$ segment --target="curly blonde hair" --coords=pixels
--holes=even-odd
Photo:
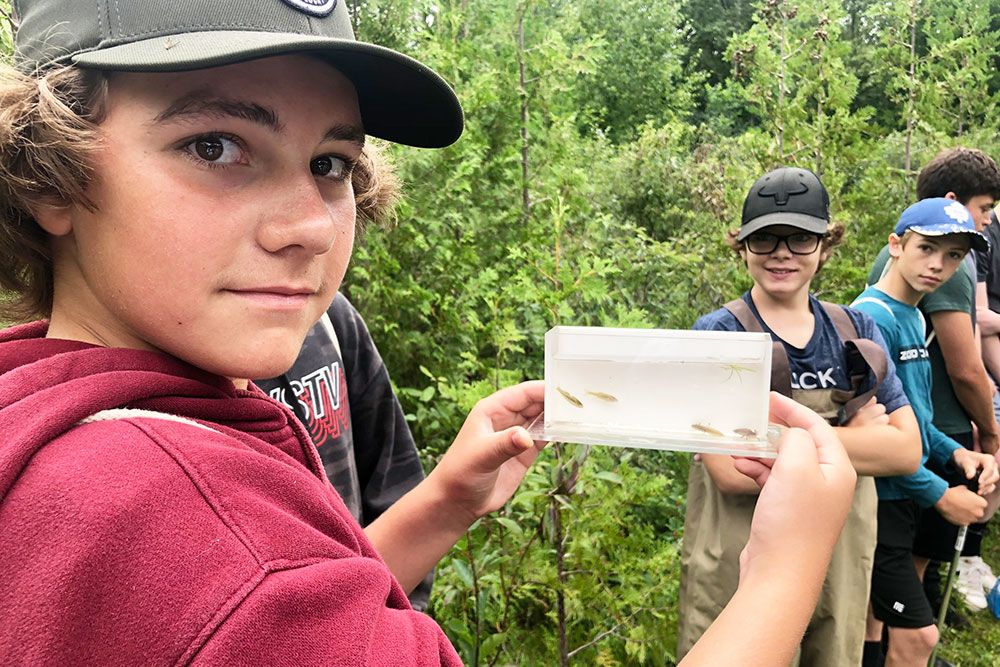
[[[42,205],[76,204],[94,209],[86,194],[93,177],[92,158],[98,146],[98,128],[106,112],[107,80],[102,72],[65,66],[35,75],[25,74],[7,65],[0,65],[0,293],[0,320],[23,321],[51,315],[53,292],[53,270],[47,235],[37,223],[32,211]],[[380,144],[367,144],[352,174],[359,226],[392,222],[400,183]]]

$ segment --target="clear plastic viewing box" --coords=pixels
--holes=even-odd
[[[771,361],[771,337],[764,333],[557,326],[545,335],[545,411],[528,428],[534,438],[540,440],[710,453],[775,457],[774,431],[769,434],[768,413]]]

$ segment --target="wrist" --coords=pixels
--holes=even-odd
[[[436,467],[417,488],[422,490],[421,504],[423,509],[430,516],[438,517],[440,527],[447,532],[457,537],[463,535],[473,523],[480,518],[480,514],[469,509],[466,504],[454,498],[454,494],[449,491],[450,485],[445,482],[440,474],[434,474],[440,470]]]

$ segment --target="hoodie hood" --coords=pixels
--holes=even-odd
[[[35,322],[0,331],[0,433],[5,434],[0,452],[0,500],[5,495],[33,455],[43,446],[97,412],[118,408],[130,408],[179,415],[245,441],[256,437],[278,448],[307,467],[315,475],[324,480],[320,460],[303,427],[286,408],[272,401],[257,389],[239,390],[228,379],[203,371],[167,355],[156,352],[102,347],[78,341],[45,338],[48,322]]]

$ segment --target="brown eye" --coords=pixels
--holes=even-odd
[[[312,173],[317,176],[339,180],[346,178],[349,172],[349,167],[345,160],[334,156],[322,156],[313,159],[310,163],[310,168]]]
[[[221,140],[217,138],[208,138],[195,141],[194,149],[197,155],[202,159],[210,162],[214,162],[222,157],[224,153],[224,147]]]
[[[220,134],[208,134],[192,139],[182,147],[183,151],[202,164],[206,163],[219,167],[240,164],[248,164],[248,155],[244,150],[240,141],[236,137],[230,138]]]

